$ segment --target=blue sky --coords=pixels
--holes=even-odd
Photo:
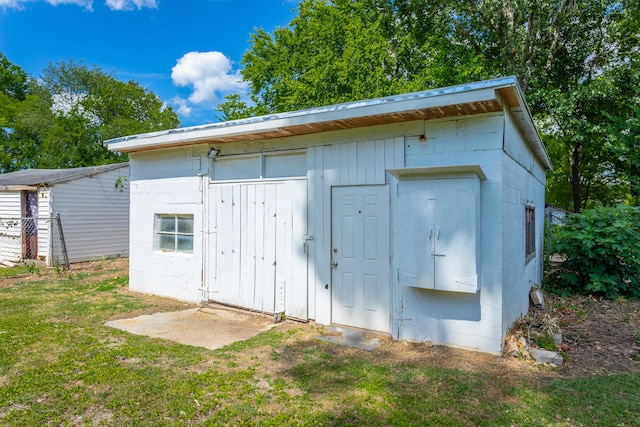
[[[257,27],[271,32],[277,27],[285,27],[296,14],[297,0],[0,0],[0,53],[35,78],[51,63],[83,60],[88,65],[94,65],[124,81],[133,80],[155,93],[178,112],[183,126],[202,124],[217,121],[215,107],[227,93],[246,93],[246,85],[238,81],[242,55],[249,47],[249,36]]]

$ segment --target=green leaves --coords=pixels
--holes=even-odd
[[[553,237],[553,251],[566,257],[561,269],[556,275],[554,286],[565,287],[578,292],[602,295],[610,299],[615,299],[619,296],[640,298],[640,208],[620,205],[614,208],[599,207],[568,216],[564,225],[558,228]]]
[[[123,82],[97,68],[74,62],[51,64],[44,71],[41,80],[27,80],[26,75],[0,55],[0,126],[5,129],[0,129],[0,172],[29,168],[64,168],[97,165],[126,161],[126,155],[111,152],[102,144],[106,139],[178,127],[180,123],[176,114],[170,107],[166,108],[158,97],[133,81]],[[6,76],[14,76],[13,81]]]

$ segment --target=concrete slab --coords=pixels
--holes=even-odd
[[[208,349],[217,349],[236,342],[245,340],[276,326],[271,319],[259,314],[237,310],[232,308],[215,306],[209,307],[197,308],[174,312],[158,313],[127,319],[123,319],[106,322],[106,325],[135,334],[165,339],[188,345],[204,347]]]
[[[334,326],[329,329],[329,334],[327,335],[315,336],[316,339],[335,344],[348,346],[366,351],[372,351],[380,347],[381,344],[379,338],[374,338],[366,339],[364,331],[341,327]]]
[[[537,363],[550,363],[557,366],[561,366],[563,362],[563,358],[560,354],[556,352],[543,349],[531,349],[532,354]]]

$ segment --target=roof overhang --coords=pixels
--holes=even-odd
[[[297,111],[256,117],[238,120],[123,137],[106,141],[110,150],[127,153],[200,144],[219,144],[249,141],[258,141],[325,132],[412,121],[464,116],[502,111],[506,108],[511,110],[524,136],[546,169],[551,169],[551,164],[543,144],[538,134],[520,88],[514,76],[395,96],[386,97]]]

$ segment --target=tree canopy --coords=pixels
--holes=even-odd
[[[554,204],[576,211],[589,206],[635,200],[629,196],[633,183],[638,181],[638,169],[629,166],[636,147],[637,121],[627,119],[637,113],[640,91],[639,56],[640,30],[640,2],[636,0],[559,0],[532,2],[501,0],[302,0],[298,14],[287,27],[278,28],[272,34],[258,29],[251,37],[251,46],[243,58],[243,77],[249,83],[252,106],[232,97],[218,108],[225,118],[280,112],[427,89],[506,75],[516,75],[524,91],[556,169],[549,177],[548,199]]]
[[[97,165],[126,161],[126,155],[111,152],[102,144],[105,140],[121,136],[178,127],[180,123],[176,114],[170,107],[166,107],[156,95],[132,81],[127,82],[119,81],[99,68],[72,61],[48,65],[39,79],[30,78],[18,67],[0,54],[0,83],[2,91],[0,95],[0,117],[2,128],[1,137],[0,170],[4,172],[27,168],[64,168]]]

